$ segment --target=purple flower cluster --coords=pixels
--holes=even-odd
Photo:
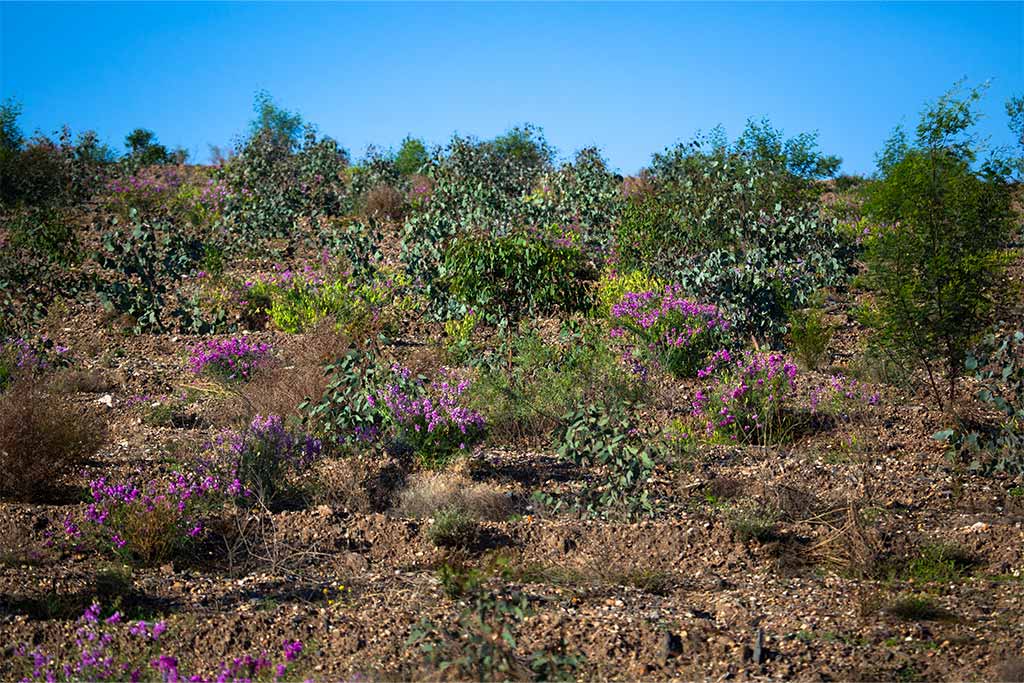
[[[469,379],[457,378],[451,370],[442,367],[439,379],[429,383],[413,379],[410,370],[396,365],[392,369],[395,378],[379,393],[366,397],[371,406],[381,405],[392,422],[398,426],[402,433],[416,448],[430,455],[438,455],[464,449],[481,435],[485,424],[482,415],[464,405],[464,395],[471,385]]]
[[[655,363],[659,363],[675,374],[681,376],[693,375],[706,361],[712,349],[721,344],[729,327],[728,323],[715,306],[695,302],[683,297],[681,286],[668,284],[663,291],[626,292],[621,300],[611,307],[612,320],[617,324],[610,331],[611,337],[620,338],[629,333],[637,342],[626,352]],[[640,365],[631,360],[633,366]]]
[[[37,648],[30,653],[24,644],[16,649],[18,656],[31,658],[32,664],[31,675],[23,679],[27,681],[127,680],[140,681],[143,673],[127,661],[122,661],[117,652],[115,631],[125,622],[119,611],[102,620],[100,604],[93,602],[79,618],[74,638],[76,654],[72,660],[60,663]],[[138,622],[128,628],[128,634],[155,645],[166,628],[166,622],[160,622],[150,625],[145,622]]]
[[[24,644],[15,649],[17,656],[31,659],[31,673],[25,681],[124,681],[136,682],[148,677],[137,662],[149,660],[148,665],[164,683],[208,683],[249,682],[270,674],[274,682],[288,679],[288,666],[298,659],[304,649],[301,641],[289,639],[282,643],[283,660],[276,663],[264,652],[256,656],[246,654],[221,663],[215,675],[186,675],[181,672],[177,658],[162,651],[161,637],[168,627],[162,620],[151,624],[141,620],[129,625],[118,611],[105,619],[101,619],[101,606],[94,601],[79,619],[74,641],[76,648],[74,659],[61,663],[38,648],[32,651]],[[131,658],[121,652],[121,644],[127,640],[145,645],[141,653]],[[138,645],[126,647],[128,653],[138,653]]]
[[[855,379],[848,379],[841,374],[834,374],[829,377],[825,383],[812,388],[809,399],[809,406],[812,413],[816,412],[823,401],[835,402],[840,401],[861,401],[871,406],[877,405],[880,401],[880,394],[861,384]]]
[[[3,345],[5,355],[10,357],[16,369],[31,373],[43,371],[55,367],[67,365],[69,360],[69,347],[53,342],[44,334],[36,341],[19,338],[8,338]]]
[[[319,459],[323,452],[321,440],[305,434],[287,429],[281,417],[276,415],[255,415],[247,429],[239,432],[228,431],[219,435],[206,445],[205,449],[209,457],[201,467],[202,471],[214,473],[211,480],[227,482],[223,489],[229,496],[272,498],[280,489],[288,474],[305,471]]]
[[[297,472],[308,468],[321,454],[321,441],[312,437],[287,431],[279,415],[261,416],[257,415],[246,430],[239,432],[226,431],[205,446],[210,458],[196,464],[191,470],[174,472],[164,479],[148,479],[138,476],[119,482],[111,482],[105,476],[90,481],[91,501],[80,518],[65,517],[64,535],[77,542],[85,536],[122,554],[143,555],[140,545],[153,545],[156,540],[164,548],[180,549],[204,534],[203,516],[227,498],[272,496],[288,472]]]
[[[264,451],[279,461],[287,463],[296,470],[308,468],[320,456],[322,449],[321,440],[308,435],[293,433],[286,429],[281,417],[277,415],[256,415],[252,420],[248,430],[235,435],[231,443],[231,450],[241,457],[256,450]]]
[[[273,265],[274,273],[267,278],[261,279],[262,282],[283,288],[308,286],[312,287],[325,284],[326,280],[319,267],[308,261],[304,261],[297,270],[279,263]],[[325,261],[321,260],[320,265],[326,265]]]
[[[413,203],[420,202],[425,204],[429,201],[433,188],[430,182],[427,178],[421,176],[414,179],[409,192],[409,198]]]
[[[194,374],[211,373],[229,380],[248,380],[256,369],[267,361],[272,349],[267,343],[253,343],[243,338],[232,338],[225,340],[209,340],[192,348],[189,363]]]
[[[149,167],[141,170],[124,180],[113,180],[108,185],[108,190],[117,195],[133,195],[140,198],[150,198],[175,191],[180,187],[184,180],[182,176],[174,166],[167,167]]]
[[[723,438],[733,441],[765,440],[781,436],[780,430],[784,428],[783,412],[786,405],[814,414],[823,400],[856,401],[875,406],[879,400],[878,392],[869,394],[864,386],[838,375],[831,376],[825,382],[811,386],[805,406],[797,399],[798,367],[783,354],[776,352],[746,352],[735,354],[723,349],[713,354],[707,366],[698,370],[697,377],[709,383],[696,392],[691,402],[690,417],[708,439]]]
[[[212,500],[232,487],[214,476],[191,473],[174,472],[166,479],[146,479],[135,477],[119,483],[112,483],[104,476],[89,482],[91,500],[80,520],[76,521],[69,516],[64,521],[65,535],[75,540],[83,536],[83,527],[95,538],[111,547],[114,551],[131,555],[140,549],[135,546],[139,542],[149,542],[153,539],[136,539],[131,532],[140,518],[148,518],[151,523],[145,526],[149,533],[159,535],[171,547],[179,547],[200,536],[205,531],[199,516],[203,508],[212,505]]]
[[[220,183],[211,177],[199,192],[196,202],[205,209],[210,212],[219,213],[222,209],[229,195],[229,191],[227,186]]]
[[[425,394],[419,395],[406,391],[411,374],[409,369],[396,366],[392,369],[403,382],[392,382],[378,396],[396,422],[417,432],[424,430],[429,433],[452,426],[464,435],[471,429],[483,427],[484,421],[479,413],[461,405],[461,397],[470,386],[469,380],[449,381],[449,370],[442,369],[442,380],[425,385]]]
[[[692,401],[691,417],[704,421],[706,436],[724,435],[733,440],[747,440],[777,426],[777,420],[783,401],[796,390],[797,366],[777,352],[764,353],[750,352],[734,357],[724,349],[713,356],[710,364],[699,371],[698,377],[705,378],[718,374],[711,387],[697,392]]]

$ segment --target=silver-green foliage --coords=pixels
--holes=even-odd
[[[948,441],[955,454],[973,470],[1003,472],[1018,474],[1024,473],[1024,331],[1015,331],[1002,334],[987,334],[980,344],[967,355],[964,367],[977,383],[976,399],[1003,416],[997,422],[978,425],[961,425],[959,429],[947,429],[935,435],[939,439]]]

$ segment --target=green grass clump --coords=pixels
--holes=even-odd
[[[920,583],[948,583],[957,581],[963,578],[976,563],[975,558],[957,546],[942,543],[924,546],[919,555],[913,558],[907,563],[904,575],[905,579]]]
[[[953,619],[953,614],[929,598],[921,596],[908,596],[897,599],[885,608],[886,612],[899,619],[906,621],[918,622],[923,621],[947,621]]]
[[[436,546],[446,548],[466,548],[472,545],[477,535],[477,523],[464,511],[457,507],[449,507],[438,512],[428,530],[428,537]]]

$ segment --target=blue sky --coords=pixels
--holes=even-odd
[[[938,96],[960,77],[974,84],[991,79],[981,131],[1001,145],[1011,142],[1002,105],[1010,95],[1024,93],[1024,3],[618,4],[409,4],[117,3],[111,4],[1,3],[0,16],[0,96],[17,98],[24,106],[23,129],[51,131],[67,122],[76,132],[91,127],[120,152],[125,134],[135,127],[151,128],[167,146],[184,146],[199,160],[207,159],[209,144],[227,145],[251,120],[253,94],[262,88],[360,157],[368,143],[395,148],[407,133],[441,144],[454,132],[488,138],[527,120],[543,127],[549,141],[565,156],[584,146],[597,145],[620,172],[633,173],[648,162],[652,153],[721,122],[730,136],[738,135],[748,117],[767,116],[788,134],[818,129],[823,150],[844,157],[844,172],[872,171],[874,155],[897,122],[913,126],[924,103]]]

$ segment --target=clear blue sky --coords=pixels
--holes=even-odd
[[[279,104],[298,113],[360,157],[368,143],[394,148],[407,133],[441,144],[454,132],[488,138],[526,120],[542,126],[549,140],[563,156],[594,143],[621,172],[633,173],[649,161],[651,153],[722,122],[731,138],[739,133],[747,117],[767,116],[788,134],[817,129],[825,151],[842,155],[846,172],[870,172],[874,155],[896,123],[914,124],[922,105],[965,76],[971,84],[991,79],[982,129],[998,144],[1011,142],[1002,103],[1012,94],[1024,93],[1024,7],[1023,3],[807,4],[302,4],[126,3],[106,4],[0,3],[0,96],[17,98],[24,105],[23,129],[51,131],[68,122],[76,132],[90,127],[120,153],[126,132],[138,126],[153,129],[163,144],[188,148],[196,159],[206,160],[210,143],[225,145],[247,127],[255,91],[267,88]]]

